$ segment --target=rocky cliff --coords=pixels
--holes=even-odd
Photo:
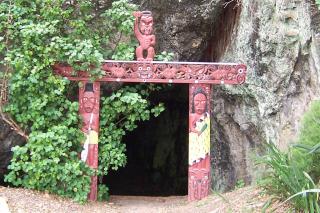
[[[223,108],[219,111],[214,108],[218,124],[225,122],[226,115],[230,120],[222,128],[229,139],[225,143],[229,144],[231,161],[234,169],[235,178],[232,182],[238,179],[243,179],[247,181],[255,177],[250,154],[261,142],[274,142],[282,149],[286,149],[290,143],[294,142],[299,129],[299,122],[302,115],[307,109],[312,100],[319,98],[320,44],[320,37],[319,12],[314,3],[309,1],[290,0],[286,1],[269,0],[265,1],[247,1],[242,2],[238,25],[233,33],[232,40],[221,60],[231,61],[232,60],[244,62],[248,65],[248,76],[246,84],[242,87],[226,87],[217,92],[215,98],[221,100],[215,104]],[[226,93],[236,100],[231,102],[224,97]]]
[[[248,75],[247,82],[241,86],[215,86],[212,101],[213,105],[212,112],[212,165],[213,177],[212,188],[219,190],[227,190],[232,188],[239,179],[249,183],[260,173],[254,167],[253,159],[255,155],[259,155],[262,142],[273,142],[284,150],[290,143],[294,141],[299,129],[299,122],[303,113],[307,109],[310,102],[319,97],[320,47],[320,15],[314,1],[298,0],[269,0],[261,1],[251,0],[233,1],[205,0],[200,2],[188,0],[177,0],[161,1],[146,0],[138,2],[142,9],[147,9],[152,11],[154,15],[157,40],[157,52],[165,50],[176,53],[175,60],[186,61],[208,61],[241,62],[248,65]]]

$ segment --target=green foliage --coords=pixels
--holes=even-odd
[[[319,188],[320,172],[319,162],[320,158],[319,154],[320,128],[320,101],[315,101],[311,106],[310,110],[305,114],[302,122],[302,126],[298,140],[298,143],[289,149],[288,153],[281,152],[272,144],[267,144],[267,153],[264,157],[261,162],[267,165],[270,169],[267,175],[261,183],[264,188],[270,193],[279,195],[284,199],[291,200],[296,209],[304,210],[304,212],[320,212],[320,209],[318,201],[319,191],[318,186]]]
[[[91,169],[86,166],[84,162],[78,160],[79,145],[80,141],[76,139],[81,139],[83,134],[77,129],[73,128],[69,129],[65,126],[60,125],[50,128],[46,133],[38,131],[33,131],[29,136],[28,143],[22,147],[17,147],[13,148],[14,154],[11,164],[8,168],[12,171],[6,176],[6,181],[11,182],[12,184],[17,186],[22,185],[27,188],[50,192],[69,197],[73,197],[77,202],[83,202],[87,196],[90,186],[90,177],[93,173]]]
[[[243,179],[239,179],[239,181],[238,179],[235,185],[235,189],[239,189],[245,187],[245,183]]]
[[[73,83],[66,79],[53,74],[51,66],[57,62],[65,62],[71,65],[77,70],[87,70],[93,78],[101,76],[100,65],[104,58],[129,60],[133,60],[135,43],[132,30],[134,18],[131,13],[137,8],[125,0],[114,1],[111,8],[101,9],[98,2],[86,0],[82,1],[48,0],[44,1],[10,0],[3,0],[0,4],[0,58],[0,69],[4,69],[10,83],[9,94],[10,101],[5,107],[5,112],[9,114],[29,136],[27,145],[14,148],[14,156],[5,180],[15,185],[55,193],[64,196],[71,197],[80,202],[86,201],[89,190],[90,175],[94,172],[79,159],[78,154],[82,148],[83,135],[79,130],[78,103],[74,100],[73,93],[77,91],[77,83]],[[149,119],[151,111],[155,115],[164,110],[162,106],[151,107],[149,102],[144,99],[153,87],[141,90],[136,88],[124,88],[102,101],[104,105],[101,111],[101,135],[99,148],[99,175],[106,174],[109,169],[115,169],[125,164],[125,146],[121,143],[121,139],[125,132],[134,129],[136,125],[136,121]],[[100,186],[101,192],[99,196],[104,199],[107,195],[107,188]]]
[[[102,184],[99,184],[98,187],[98,196],[97,200],[100,201],[104,201],[109,199],[109,195],[108,191],[109,191],[108,187]]]
[[[265,164],[269,169],[266,175],[260,184],[268,193],[277,195],[284,199],[308,189],[314,189],[316,186],[314,182],[308,174],[304,171],[299,169],[295,160],[291,156],[291,152],[287,153],[282,152],[273,144],[267,144],[267,154],[261,159],[259,163]],[[309,193],[304,194],[299,195],[301,196],[292,197],[292,202],[296,209],[301,209],[306,211],[304,212],[318,212],[311,209],[319,209],[317,201],[317,194]]]
[[[162,51],[164,52],[160,52],[162,53],[156,55],[155,58],[157,61],[171,61],[173,59],[174,55],[174,53],[170,52]]]
[[[320,9],[320,0],[315,0],[315,2],[318,6],[319,11]]]

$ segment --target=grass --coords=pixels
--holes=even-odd
[[[297,162],[291,158],[291,152],[286,153],[282,152],[273,144],[266,144],[267,150],[267,154],[263,158],[259,160],[259,163],[263,163],[269,167],[268,175],[260,182],[260,186],[267,190],[268,193],[278,195],[284,200],[278,207],[290,201],[296,209],[311,213],[316,212],[320,212],[318,201],[318,195],[320,191],[308,173],[298,168]]]

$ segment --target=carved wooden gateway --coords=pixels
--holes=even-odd
[[[62,64],[57,64],[53,67],[56,74],[64,76],[73,81],[81,81],[82,85],[79,89],[79,112],[83,119],[82,130],[86,136],[86,140],[83,144],[83,150],[81,153],[81,159],[87,163],[90,167],[96,170],[98,167],[98,141],[99,117],[100,82],[172,83],[180,83],[189,84],[189,160],[188,183],[188,201],[198,200],[208,196],[210,187],[210,122],[211,84],[241,84],[245,82],[246,74],[246,66],[242,64],[224,63],[163,62],[153,61],[154,55],[155,36],[153,33],[153,19],[150,11],[134,12],[135,20],[134,31],[139,43],[136,52],[137,61],[115,61],[107,60],[101,66],[104,76],[92,83],[89,83],[89,77],[88,73],[81,71],[75,72],[72,67]],[[97,176],[91,177],[91,190],[88,196],[90,200],[97,200]]]

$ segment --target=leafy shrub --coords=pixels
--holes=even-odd
[[[17,122],[28,137],[26,146],[13,148],[14,154],[6,180],[14,185],[56,193],[63,196],[71,197],[80,202],[86,201],[89,190],[90,175],[94,172],[77,157],[82,148],[80,145],[84,138],[79,129],[78,104],[72,94],[77,91],[77,84],[66,79],[53,74],[51,66],[57,62],[65,62],[77,69],[88,71],[93,78],[101,76],[100,65],[104,58],[132,60],[134,56],[134,47],[136,43],[132,31],[134,19],[132,12],[138,7],[123,0],[114,1],[111,8],[101,7],[98,1],[37,0],[33,1],[21,0],[3,0],[0,4],[0,59],[0,68],[10,83],[9,94],[10,101],[5,107],[5,111]],[[101,128],[99,143],[99,175],[106,174],[109,169],[116,169],[120,166],[125,165],[125,147],[120,141],[125,132],[134,129],[136,121],[149,119],[151,113],[156,114],[163,110],[162,106],[153,106],[145,99],[154,86],[140,90],[146,95],[139,95],[140,89],[136,87],[132,88],[127,87],[104,99],[101,114]],[[100,198],[105,198],[108,190],[101,186]]]
[[[98,196],[97,200],[100,201],[108,200],[109,198],[109,194],[108,192],[109,190],[107,186],[103,184],[99,184],[98,187]]]
[[[29,136],[28,143],[22,147],[14,147],[14,156],[9,167],[11,171],[6,177],[6,181],[10,182],[17,186],[22,185],[27,188],[50,192],[69,197],[74,197],[75,200],[80,202],[84,201],[90,189],[90,177],[93,173],[91,169],[86,166],[84,162],[78,160],[79,145],[80,141],[75,139],[82,138],[82,133],[77,129],[69,129],[65,126],[54,126],[45,133],[36,131],[33,131]]]

